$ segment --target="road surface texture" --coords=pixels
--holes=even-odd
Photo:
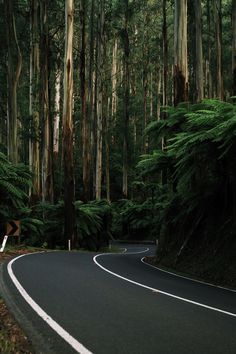
[[[223,289],[204,284],[163,272],[142,262],[140,258],[155,253],[155,246],[129,245],[125,253],[99,255],[83,252],[53,252],[33,254],[17,258],[1,269],[1,291],[5,299],[26,332],[30,337],[37,353],[50,354],[90,353],[101,354],[236,354],[236,292]]]

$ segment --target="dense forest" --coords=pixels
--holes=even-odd
[[[65,248],[70,238],[73,248],[79,247],[94,250],[104,247],[113,239],[143,240],[148,239],[159,240],[157,260],[173,266],[184,260],[206,262],[212,260],[211,265],[233,267],[233,260],[236,249],[236,46],[236,0],[52,0],[2,0],[0,4],[0,179],[0,220],[2,227],[10,220],[21,220],[22,234],[21,240],[27,244],[55,248]]]

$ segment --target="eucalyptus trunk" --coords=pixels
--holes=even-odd
[[[204,97],[203,84],[203,61],[202,40],[202,15],[201,0],[195,0],[194,4],[195,6],[195,18],[196,38],[196,99],[197,101],[201,101]]]
[[[105,21],[104,14],[104,0],[100,0],[98,16],[98,20],[97,43],[97,122],[96,127],[97,131],[96,140],[96,168],[95,191],[96,199],[101,199],[102,170],[102,142],[103,138],[102,134],[103,130],[103,85],[104,85],[103,81],[104,59],[104,19]]]
[[[19,139],[18,135],[17,102],[17,88],[22,67],[22,57],[18,41],[16,30],[14,8],[12,0],[5,0],[4,3],[5,9],[6,27],[7,49],[7,68],[8,90],[7,94],[8,100],[8,141],[8,155],[10,160],[14,163],[18,163],[18,143]]]
[[[86,62],[86,31],[85,33],[86,27],[86,0],[80,0],[80,35],[81,33],[80,42],[80,91],[81,101],[82,123],[82,149],[83,171],[83,200],[87,202],[90,198],[90,141],[89,137],[90,133],[89,124],[89,118],[87,113],[86,104],[86,80],[85,76]]]
[[[53,183],[53,165],[52,161],[53,147],[52,136],[53,138],[52,129],[52,123],[50,119],[49,96],[49,65],[48,60],[49,54],[48,19],[48,0],[40,0],[40,82],[40,111],[42,122],[42,199],[48,201],[53,202],[54,197],[53,192],[54,192]]]
[[[117,56],[118,42],[117,38],[115,38],[113,46],[112,57],[112,73],[111,71],[112,79],[112,105],[111,112],[113,117],[115,116],[117,109],[117,91],[116,93],[117,87]]]
[[[59,138],[60,118],[60,114],[61,86],[61,80],[62,72],[59,64],[56,64],[55,81],[55,92],[54,109],[55,113],[54,115],[53,134],[53,154],[54,160],[58,160],[59,148]],[[60,58],[58,54],[58,62]]]
[[[64,204],[65,226],[64,230],[65,238],[65,242],[70,239],[73,249],[77,244],[77,237],[75,223],[75,208],[74,204],[75,200],[75,188],[74,171],[73,148],[73,124],[72,115],[73,93],[73,35],[74,13],[74,4],[73,0],[66,0],[65,5],[65,18],[66,22],[65,33],[65,47],[64,70],[64,82],[63,84],[64,88],[63,111],[63,130],[62,134],[63,146],[63,156],[64,178]]]
[[[129,57],[130,53],[129,38],[128,30],[129,12],[129,0],[125,0],[124,3],[125,8],[124,19],[123,35],[124,51],[123,59],[124,73],[124,106],[123,139],[123,183],[122,192],[124,197],[127,198],[128,194],[128,142],[129,120],[129,110],[130,92],[129,94],[130,86],[130,76]]]
[[[232,92],[235,97],[236,93],[236,0],[232,0],[232,26],[233,34],[232,39],[233,37],[232,44],[232,69],[233,83],[233,87]]]
[[[178,1],[180,0],[175,0],[175,12],[174,35],[174,104],[176,105],[181,102],[188,100],[188,72],[187,49],[187,0]]]
[[[162,38],[163,58],[163,102],[162,100],[163,106],[165,106],[168,104],[167,95],[168,75],[168,44],[167,27],[167,23],[166,4],[166,0],[163,0],[162,14],[163,18],[162,31]]]
[[[167,29],[168,31],[167,24],[167,11],[166,6],[167,8],[166,0],[163,0],[162,9],[163,20],[162,29],[162,40],[163,60],[163,92],[162,103],[164,107],[168,104],[167,88],[168,86],[168,40]],[[163,169],[161,173],[162,184],[165,185],[167,182],[167,169]],[[166,138],[164,135],[162,138],[162,149],[164,152],[166,145]],[[166,113],[162,112],[161,118],[166,120],[167,116]]]
[[[40,74],[39,55],[40,57],[39,44],[40,33],[39,26],[39,4],[38,0],[31,0],[30,7],[30,92],[29,103],[30,127],[29,131],[30,135],[29,144],[29,165],[32,172],[32,189],[30,193],[31,202],[33,203],[41,199],[41,189],[40,166],[40,143],[39,145],[40,137],[39,133],[40,131],[39,99],[39,88]]]
[[[222,67],[222,37],[221,8],[221,0],[213,0],[214,19],[215,25],[215,32],[216,52],[216,62],[217,66],[216,71],[216,93],[218,98],[222,100],[223,100],[224,94],[223,84]]]
[[[96,111],[96,90],[97,76],[94,69],[95,63],[97,64],[97,51],[95,56],[95,51],[97,39],[94,34],[95,20],[95,5],[94,0],[91,0],[90,16],[89,31],[89,59],[88,82],[88,88],[87,92],[88,96],[88,114],[90,122],[90,170],[92,170],[92,195],[95,199],[95,190],[96,170],[95,165],[96,167],[96,148],[95,143]]]

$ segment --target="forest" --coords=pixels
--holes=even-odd
[[[71,239],[72,249],[81,248],[96,251],[105,247],[114,239],[129,240],[158,240],[156,261],[171,267],[187,263],[189,268],[201,264],[200,271],[207,273],[212,271],[223,277],[226,271],[235,274],[236,228],[236,0],[1,0],[0,5],[0,212],[1,233],[3,237],[5,224],[11,220],[21,220],[21,242],[37,247],[65,249]]]

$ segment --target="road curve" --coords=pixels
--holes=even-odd
[[[236,354],[236,293],[203,284],[162,272],[141,262],[143,256],[154,253],[154,247],[133,245],[128,247],[127,252],[122,254],[106,254],[100,255],[82,252],[53,252],[28,255],[17,259],[2,270],[2,292],[8,303],[32,340],[38,354],[61,353],[130,354],[166,354],[170,353],[181,354],[218,354]]]

